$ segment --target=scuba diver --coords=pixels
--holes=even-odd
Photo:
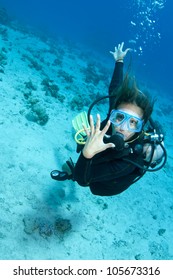
[[[155,123],[151,118],[154,104],[154,100],[146,93],[141,92],[137,87],[134,79],[132,80],[127,74],[123,80],[123,62],[126,55],[130,49],[123,50],[124,43],[120,43],[111,54],[112,54],[115,60],[115,67],[109,89],[109,95],[101,98],[92,103],[89,109],[87,118],[86,113],[80,115],[80,120],[78,115],[75,123],[73,119],[73,125],[76,131],[77,152],[81,153],[75,165],[71,159],[65,162],[69,169],[68,171],[64,171],[52,170],[51,175],[52,179],[59,181],[70,180],[76,181],[79,185],[90,188],[92,194],[100,196],[111,196],[119,194],[127,189],[144,175],[148,171],[156,171],[162,168],[166,162],[167,157],[163,142],[163,135],[160,130],[159,126],[155,127]],[[95,125],[91,114],[91,110],[95,104],[105,98],[109,98],[109,111],[105,120],[101,122],[101,118],[98,113]]]

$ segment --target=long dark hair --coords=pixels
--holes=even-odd
[[[143,118],[145,123],[147,122],[152,113],[155,101],[147,91],[143,92],[138,89],[135,78],[131,77],[127,74],[126,75],[121,86],[110,95],[116,95],[116,98],[112,108],[116,109],[120,104],[125,103],[129,103],[134,104],[141,108],[144,112]]]

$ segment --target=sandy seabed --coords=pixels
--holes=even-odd
[[[91,194],[88,188],[81,187],[72,181],[58,182],[52,180],[49,173],[54,169],[61,169],[63,163],[71,156],[75,162],[77,157],[71,122],[72,118],[79,112],[87,109],[92,100],[100,93],[107,94],[108,86],[111,76],[111,71],[101,64],[98,57],[86,50],[65,40],[54,41],[49,38],[43,38],[32,32],[8,26],[0,25],[0,82],[1,86],[0,97],[1,110],[0,119],[0,157],[1,161],[0,205],[1,209],[0,226],[0,260],[30,259],[35,260],[54,260],[79,259],[84,260],[119,259],[124,260],[129,259],[158,260],[173,259],[173,243],[171,238],[173,230],[173,177],[172,173],[173,161],[172,152],[173,144],[168,140],[173,138],[172,127],[173,101],[162,97],[162,102],[157,102],[154,115],[156,119],[162,115],[163,126],[167,129],[165,144],[168,154],[168,162],[162,170],[154,173],[147,173],[144,177],[125,192],[117,196],[111,197],[98,197]]]

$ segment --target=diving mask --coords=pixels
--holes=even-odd
[[[110,116],[109,120],[113,125],[118,127],[119,126],[123,126],[123,129],[125,124],[127,128],[127,130],[128,130],[132,132],[140,132],[142,129],[143,124],[143,120],[140,118],[136,116],[132,115],[120,110],[112,110]]]

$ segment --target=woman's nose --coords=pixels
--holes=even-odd
[[[120,125],[120,129],[121,131],[128,130],[127,122],[125,121]]]

